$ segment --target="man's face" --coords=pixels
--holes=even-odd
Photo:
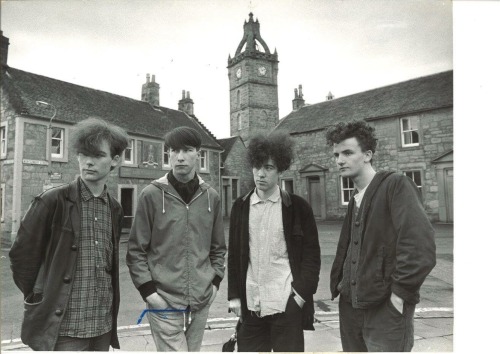
[[[195,171],[199,159],[200,153],[195,147],[187,146],[186,147],[177,149],[170,149],[170,159],[171,165],[173,169],[173,173],[176,178],[180,180],[193,179]]]
[[[273,160],[269,157],[268,161],[263,164],[260,168],[254,167],[253,169],[253,173],[255,184],[257,189],[265,193],[269,191],[273,190],[278,183],[280,174],[276,165]]]
[[[352,137],[342,141],[338,144],[334,144],[333,150],[336,163],[342,177],[346,177],[355,178],[361,174],[366,165],[371,163],[370,162],[372,155],[371,151],[367,151],[363,152],[356,138]]]
[[[116,167],[120,161],[120,157],[117,155],[113,157],[111,155],[109,142],[103,141],[100,145],[96,154],[96,155],[83,152],[78,153],[78,159],[81,178],[88,183],[96,183],[106,179],[112,168]]]

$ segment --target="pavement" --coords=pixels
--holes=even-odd
[[[453,341],[454,319],[453,296],[453,225],[445,224],[435,224],[437,252],[437,264],[421,288],[421,301],[417,306],[415,316],[415,342],[412,352],[454,352]],[[342,348],[340,339],[338,309],[338,300],[331,301],[327,281],[337,244],[341,224],[332,222],[321,222],[317,224],[320,232],[320,240],[322,259],[319,288],[315,298],[315,331],[305,331],[305,352],[341,352]],[[135,289],[131,291],[122,287],[122,306],[125,305],[119,317],[118,333],[121,349],[114,351],[139,352],[157,351],[145,316],[140,325],[133,324],[143,304],[138,301]],[[223,344],[233,335],[237,317],[227,313],[227,280],[224,279],[216,299],[212,305],[204,336],[201,352],[221,352]],[[18,334],[11,335],[8,339],[3,330],[1,351],[31,351],[20,341]],[[127,273],[125,269],[120,281],[129,287],[124,277]],[[13,331],[18,332],[18,323],[12,325]],[[2,327],[6,326],[4,313],[2,313]],[[10,309],[2,304],[2,312]],[[4,290],[2,290],[2,300],[4,300]],[[121,247],[123,253],[126,247]]]

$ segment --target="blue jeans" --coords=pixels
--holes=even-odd
[[[414,319],[415,305],[410,305],[405,302],[402,315],[393,305],[389,296],[385,301],[373,308],[367,309],[357,309],[353,308],[351,303],[345,300],[341,294],[339,302],[340,332],[343,351],[350,352],[410,352],[414,343]]]
[[[152,334],[157,350],[165,352],[170,351],[193,352],[200,351],[204,334],[204,332],[209,313],[210,303],[200,310],[187,313],[183,312],[168,312],[164,313],[158,312],[148,312],[148,318]]]
[[[97,337],[87,338],[78,338],[74,337],[62,336],[58,337],[54,350],[55,351],[109,351],[110,346],[111,342],[111,331],[109,332]]]

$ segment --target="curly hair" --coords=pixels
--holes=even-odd
[[[260,168],[271,158],[276,165],[278,172],[282,172],[288,169],[293,161],[294,155],[293,149],[294,143],[289,134],[285,132],[273,132],[267,136],[262,133],[253,136],[249,141],[247,149],[247,155],[250,165],[255,168]]]
[[[90,156],[98,156],[100,146],[103,141],[109,142],[111,157],[118,155],[120,156],[127,147],[129,143],[129,138],[126,132],[121,128],[115,125],[113,125],[101,119],[95,118],[88,118],[76,124],[75,129],[72,135],[73,147],[76,153],[83,153]]]
[[[346,123],[344,122],[340,122],[329,128],[326,133],[326,138],[328,146],[332,146],[350,138],[356,138],[363,152],[371,150],[374,155],[377,144],[377,140],[374,133],[375,129],[362,120],[358,121],[354,121]]]

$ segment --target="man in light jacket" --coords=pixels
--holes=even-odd
[[[21,340],[35,350],[48,351],[108,351],[110,346],[119,348],[117,333],[117,318],[120,298],[119,285],[119,243],[123,213],[120,205],[108,192],[106,181],[111,170],[118,166],[122,153],[128,144],[128,136],[122,129],[98,119],[91,118],[78,123],[70,136],[79,161],[80,175],[74,182],[53,188],[35,197],[22,221],[15,241],[9,253],[14,281],[25,296],[25,309],[21,332]]]
[[[201,141],[201,136],[196,130],[186,127],[179,127],[169,132],[165,138],[165,144],[168,148],[172,169],[166,176],[154,181],[141,192],[133,224],[131,229],[126,260],[132,280],[146,303],[151,331],[158,351],[200,351],[202,340],[210,306],[214,300],[225,271],[224,260],[226,249],[220,199],[218,193],[197,175],[195,167],[199,164]]]
[[[351,178],[356,189],[349,202],[347,214],[343,224],[335,259],[332,266],[330,285],[333,299],[340,294],[339,305],[340,332],[343,350],[350,352],[394,352],[411,351],[413,344],[413,323],[415,306],[419,301],[419,289],[436,262],[434,231],[423,207],[420,194],[414,182],[406,176],[389,171],[375,171],[372,164],[377,142],[373,128],[363,121],[339,123],[327,131],[327,143],[333,146],[333,153],[341,176]]]

